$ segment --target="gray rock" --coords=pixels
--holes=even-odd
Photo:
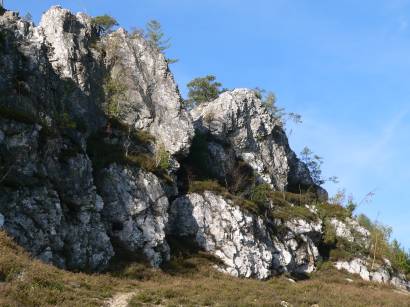
[[[373,281],[379,283],[389,284],[395,287],[405,290],[410,290],[410,282],[406,280],[405,276],[394,271],[389,261],[385,261],[383,265],[376,264],[373,270],[369,269],[370,265],[368,261],[359,258],[355,258],[350,261],[338,261],[334,264],[336,268],[340,270],[344,270],[352,274],[358,274],[364,280],[369,281]]]
[[[163,54],[149,44],[139,34],[131,36],[123,29],[119,29],[104,40],[106,55],[106,65],[111,68],[111,79],[126,85],[126,89],[118,99],[119,117],[128,124],[137,128],[149,131],[162,143],[171,154],[187,154],[194,132],[191,117],[182,107],[182,100],[172,75]]]
[[[5,219],[3,215],[1,213],[0,216],[0,229],[2,229],[5,222]]]
[[[330,224],[334,227],[335,231],[337,237],[345,239],[350,242],[356,242],[365,244],[369,240],[370,236],[370,232],[359,224],[356,220],[350,218],[346,218],[345,221],[341,221],[336,218],[330,219]]]
[[[202,248],[220,258],[225,265],[220,269],[235,276],[252,277],[263,279],[270,277],[271,275],[287,271],[291,272],[306,273],[313,271],[315,267],[314,264],[319,255],[312,235],[321,229],[320,224],[310,224],[304,221],[292,221],[283,226],[284,232],[275,236],[263,218],[247,212],[234,205],[231,201],[226,199],[211,192],[205,191],[202,195],[193,193],[177,199],[173,202],[169,210],[170,220],[167,229],[168,233],[188,240],[192,239]]]
[[[203,133],[209,134],[217,141],[230,146],[231,150],[221,154],[221,149],[216,146],[211,147],[211,151],[214,156],[228,161],[239,158],[248,163],[259,176],[261,181],[271,184],[276,190],[296,190],[314,186],[318,190],[323,191],[315,185],[305,164],[301,162],[290,148],[286,135],[279,121],[273,117],[261,103],[253,90],[243,89],[235,89],[235,90],[222,93],[215,101],[201,104],[191,111],[195,128]],[[213,163],[224,163],[218,160]]]
[[[168,152],[179,156],[187,152],[193,135],[192,121],[188,113],[181,108],[181,97],[163,55],[140,37],[131,38],[122,29],[108,37],[99,45],[96,31],[89,16],[81,13],[75,15],[56,5],[44,14],[38,27],[32,23],[21,20],[17,13],[7,12],[0,16],[2,39],[0,51],[0,163],[0,213],[5,218],[4,229],[35,256],[64,268],[98,270],[104,270],[114,253],[111,241],[118,243],[122,241],[128,250],[137,253],[142,252],[152,264],[157,266],[169,257],[169,248],[165,241],[163,226],[166,222],[168,201],[158,180],[154,175],[134,169],[123,169],[119,166],[108,168],[101,178],[87,154],[87,140],[91,135],[104,129],[106,124],[104,86],[110,77],[115,77],[124,64],[124,84],[128,86],[126,98],[120,102],[126,116],[118,118],[121,122],[152,133]],[[135,232],[114,233],[111,228],[115,213],[124,209],[130,209],[121,215]],[[94,181],[96,176],[104,182],[101,195],[97,194]],[[120,52],[114,52],[108,46],[117,43],[123,44]],[[177,193],[174,182],[166,188],[169,195]],[[124,188],[132,189],[126,192],[119,190],[116,194],[107,196],[107,191]],[[175,173],[179,166],[178,161],[172,156],[172,169]],[[114,179],[125,180],[112,187],[106,187]],[[106,52],[99,48],[103,45],[107,48]],[[119,202],[117,209],[115,204],[113,197]]]
[[[155,175],[139,170],[125,167],[114,164],[102,172],[98,181],[98,187],[104,202],[104,207],[102,212],[103,220],[107,227],[107,231],[115,245],[126,251],[130,254],[143,254],[153,266],[158,266],[169,259],[169,248],[165,238],[165,226],[168,221],[168,200],[162,187],[158,179]]]

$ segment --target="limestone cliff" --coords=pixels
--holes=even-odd
[[[335,208],[344,214],[332,215],[326,191],[314,183],[306,166],[289,147],[287,136],[279,122],[269,113],[252,90],[238,89],[221,94],[218,99],[201,104],[189,112],[182,107],[180,94],[163,54],[138,34],[131,35],[122,28],[106,36],[100,36],[90,17],[82,13],[76,14],[57,6],[45,12],[38,26],[22,20],[17,13],[7,11],[0,14],[0,226],[35,257],[67,269],[97,271],[105,270],[114,257],[126,256],[146,260],[156,268],[169,260],[173,251],[170,237],[195,245],[221,260],[220,270],[236,276],[264,279],[280,273],[307,274],[317,269],[318,263],[326,259],[333,246],[324,239],[331,228],[334,236],[365,248],[370,244],[368,231],[362,227],[342,208]],[[355,259],[340,260],[334,265],[370,279],[390,283],[408,289],[410,284],[386,262],[369,271],[365,256],[357,255]]]

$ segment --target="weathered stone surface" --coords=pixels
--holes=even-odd
[[[280,190],[305,188],[313,186],[324,193],[320,188],[316,187],[305,164],[300,161],[289,147],[287,137],[278,120],[273,117],[261,103],[253,90],[243,89],[235,89],[221,94],[219,98],[214,101],[201,104],[191,111],[195,128],[203,133],[209,134],[217,141],[231,146],[232,152],[225,152],[226,156],[234,155],[249,164],[259,176],[262,181],[270,184],[276,189]],[[215,147],[212,151],[217,156],[223,157],[220,148]],[[225,163],[219,160],[214,163]]]
[[[359,243],[364,243],[368,240],[370,236],[370,232],[359,224],[356,220],[350,218],[346,218],[344,222],[336,218],[330,219],[330,224],[334,227],[335,231],[337,237],[343,238],[350,242],[354,242],[355,241]]]
[[[104,207],[102,211],[103,219],[114,245],[126,251],[130,254],[143,254],[153,266],[158,266],[165,261],[169,259],[169,248],[165,238],[165,226],[168,221],[168,200],[162,187],[158,179],[155,175],[139,170],[125,167],[114,164],[102,171],[97,182],[98,187],[104,202]]]
[[[109,77],[127,86],[122,96],[117,99],[120,111],[119,117],[128,124],[137,128],[149,131],[162,143],[171,154],[187,153],[194,133],[191,117],[182,107],[181,98],[177,87],[163,54],[158,51],[156,47],[152,46],[138,34],[130,36],[125,30],[120,29],[106,38],[104,42],[106,53],[106,63],[111,72]]]
[[[91,163],[87,156],[78,152],[72,156],[62,157],[63,149],[71,145],[70,141],[63,138],[50,139],[44,143],[41,137],[41,126],[34,124],[25,124],[3,119],[0,123],[0,129],[3,133],[4,137],[0,145],[0,156],[2,163],[0,169],[1,175],[0,212],[3,217],[3,228],[34,255],[46,261],[55,263],[61,267],[76,269],[99,270],[104,268],[113,254],[112,246],[100,218],[99,211],[96,205],[98,197],[93,183]]]
[[[123,107],[133,119],[118,118],[124,123],[152,132],[171,154],[181,154],[187,152],[193,133],[192,123],[188,114],[181,109],[179,93],[163,56],[140,37],[131,38],[121,30],[105,40],[114,40],[120,36],[124,43],[120,52],[114,55],[119,59],[115,64],[111,60],[112,54],[107,49],[106,58],[99,47],[97,34],[90,17],[80,13],[76,15],[56,5],[44,14],[38,27],[32,23],[21,20],[17,13],[7,12],[0,16],[1,41],[0,48],[0,213],[4,220],[1,225],[22,245],[34,255],[65,268],[99,270],[104,268],[114,254],[110,239],[119,241],[108,225],[114,211],[129,208],[132,201],[146,202],[148,207],[140,213],[125,211],[123,216],[129,215],[129,224],[143,234],[135,241],[123,234],[124,240],[130,244],[129,250],[143,253],[154,266],[169,258],[169,252],[160,224],[166,223],[168,202],[157,179],[154,175],[131,169],[123,172],[113,167],[111,177],[102,177],[109,183],[110,178],[124,178],[127,182],[119,184],[118,188],[134,186],[134,190],[104,197],[108,204],[96,192],[94,176],[99,174],[87,155],[87,137],[106,126],[104,85],[108,77],[116,73],[121,65],[126,65],[130,99],[125,101]],[[151,121],[148,125],[139,115],[139,111],[148,113]],[[116,197],[120,206],[115,209],[111,199]],[[179,167],[178,162],[172,157],[173,171]],[[138,93],[142,94],[134,99],[133,94]],[[103,212],[106,220],[100,219]]]
[[[169,234],[179,236],[188,240],[192,238],[200,247],[221,259],[225,265],[222,270],[235,276],[252,277],[263,279],[267,278],[273,274],[280,273],[285,271],[303,273],[314,271],[314,264],[319,255],[311,235],[320,230],[321,226],[297,220],[283,225],[284,230],[282,234],[275,237],[264,219],[240,209],[229,200],[207,191],[202,194],[189,194],[174,201],[170,208],[170,222],[167,230]]]
[[[370,270],[371,266],[367,260],[356,258],[350,261],[339,261],[335,263],[335,267],[340,270],[344,270],[352,274],[358,274],[364,280],[368,281],[372,281],[380,283],[389,284],[404,290],[410,290],[410,284],[403,275],[395,273],[391,266],[387,260],[383,265],[375,264],[374,270]]]

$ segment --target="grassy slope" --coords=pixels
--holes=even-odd
[[[389,287],[363,282],[357,278],[336,271],[327,264],[323,265],[320,271],[314,274],[308,280],[292,283],[283,276],[264,281],[240,279],[221,274],[212,268],[213,259],[203,253],[176,258],[162,271],[148,268],[141,264],[131,264],[121,267],[110,273],[95,275],[66,272],[32,259],[1,231],[0,233],[0,294],[0,306],[101,306],[110,297],[117,293],[136,292],[129,305],[135,306],[160,304],[165,305],[174,305],[264,306],[278,306],[282,300],[298,306],[310,306],[315,303],[324,306],[410,306],[410,296],[398,293]],[[352,278],[354,282],[347,282],[346,277]]]

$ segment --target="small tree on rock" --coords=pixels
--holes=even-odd
[[[338,182],[338,178],[334,176],[332,177],[326,178],[322,176],[322,172],[321,167],[323,163],[323,158],[313,153],[308,147],[304,147],[304,148],[301,153],[300,152],[302,162],[304,162],[308,168],[310,172],[311,177],[315,184],[320,185],[324,184],[326,182],[331,182],[336,183]]]
[[[113,28],[116,26],[118,26],[118,22],[112,17],[106,14],[101,16],[97,16],[92,19],[92,23],[96,26],[100,35],[106,35],[112,32]]]
[[[165,35],[163,31],[162,32],[162,27],[160,23],[156,20],[152,20],[147,23],[146,28],[146,32],[145,37],[150,44],[155,47],[161,52],[163,52],[171,47],[170,38],[164,38]],[[176,63],[179,60],[175,59],[166,58],[168,64]]]
[[[213,75],[208,75],[204,77],[199,77],[194,79],[187,84],[188,92],[188,99],[184,101],[187,108],[193,108],[193,107],[202,103],[207,102],[214,100],[219,97],[220,93],[226,90],[221,88],[222,84],[216,81],[216,77]]]

